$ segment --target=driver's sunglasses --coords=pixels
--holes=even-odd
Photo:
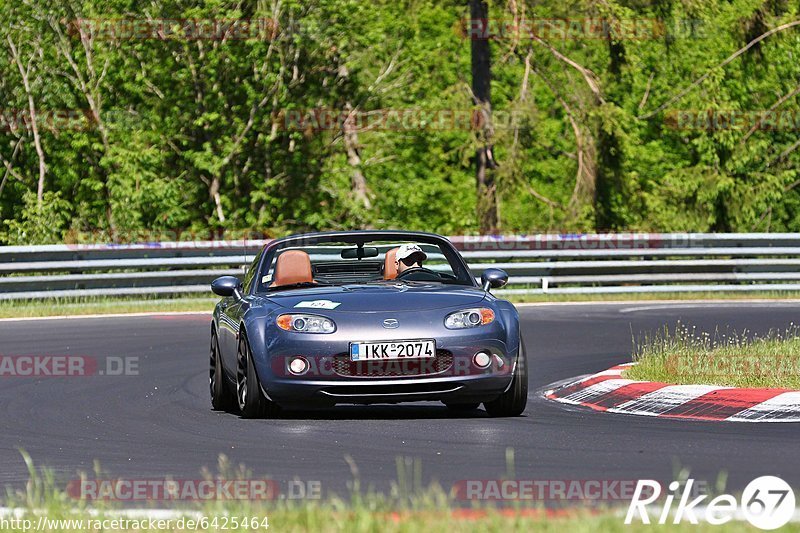
[[[398,260],[398,263],[403,262],[406,266],[410,266],[416,263],[417,261],[415,260],[413,255],[401,260]]]

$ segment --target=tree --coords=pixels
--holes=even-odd
[[[497,165],[494,156],[494,128],[492,122],[491,83],[491,52],[488,38],[476,37],[473,33],[471,37],[472,77],[472,91],[474,102],[480,115],[479,126],[479,141],[482,145],[477,148],[475,155],[475,163],[477,210],[478,225],[481,234],[498,233],[499,224],[495,169]],[[489,25],[488,6],[484,0],[470,0],[470,25]]]

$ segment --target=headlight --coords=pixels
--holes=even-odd
[[[276,321],[278,327],[286,331],[305,333],[333,333],[336,329],[335,323],[331,320],[321,316],[302,314],[285,314],[279,316]]]
[[[451,329],[471,328],[492,323],[494,321],[495,315],[491,309],[485,308],[475,308],[464,310],[449,314],[445,319],[444,323],[446,328]]]

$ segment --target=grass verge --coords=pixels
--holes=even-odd
[[[98,297],[0,301],[0,318],[63,316],[74,316],[96,314],[123,314],[130,313],[204,311],[211,312],[219,298],[203,295],[192,295],[183,297],[169,298],[149,297]],[[759,291],[750,293],[734,292],[670,293],[636,294],[599,294],[581,295],[559,294],[511,295],[506,298],[515,303],[580,302],[621,302],[679,300],[710,300],[714,301],[767,299],[772,300],[800,299],[800,292]]]
[[[220,511],[187,512],[186,519],[174,518],[159,523],[130,517],[125,523],[116,515],[107,511],[98,513],[74,512],[58,509],[46,511],[45,531],[70,533],[132,531],[168,532],[197,531],[239,531],[251,533],[273,531],[292,533],[415,533],[419,532],[444,533],[492,533],[525,532],[560,533],[566,531],[581,533],[605,532],[612,533],[640,533],[659,531],[704,533],[719,532],[721,528],[705,523],[694,525],[689,523],[658,525],[635,523],[625,526],[622,514],[614,512],[596,514],[583,511],[557,514],[515,512],[506,514],[494,509],[476,513],[458,513],[447,510],[407,511],[382,511],[371,508],[368,503],[345,506],[331,503],[265,509],[251,507],[245,510],[231,509]],[[754,527],[742,522],[728,522],[723,529],[727,532],[752,532]],[[22,533],[24,526],[14,527],[0,519],[1,532]],[[37,525],[38,515],[32,512],[23,515],[19,520],[29,520],[29,527]],[[789,524],[778,531],[800,531],[797,524]],[[251,521],[246,527],[235,527],[233,520],[240,524],[247,520]],[[191,518],[208,526],[198,525],[189,528]]]
[[[747,331],[739,332],[731,331],[710,333],[697,331],[696,327],[677,324],[673,329],[665,328],[654,335],[645,337],[636,343],[633,357],[637,364],[624,372],[623,376],[630,379],[678,384],[702,384],[741,387],[756,387],[800,389],[800,328],[792,325],[786,331],[771,331],[765,336],[749,335]]]
[[[34,468],[29,455],[22,451],[30,476],[23,490],[8,490],[3,505],[15,511],[15,515],[0,514],[0,532],[18,533],[35,530],[55,532],[120,531],[244,531],[254,533],[258,531],[375,533],[438,532],[496,532],[521,531],[562,532],[650,532],[655,527],[662,531],[712,532],[720,529],[707,523],[653,526],[640,523],[624,524],[626,501],[614,507],[563,507],[556,510],[525,506],[519,502],[502,509],[485,504],[466,507],[437,484],[424,488],[400,475],[387,494],[371,492],[362,495],[357,481],[353,482],[353,494],[346,500],[331,494],[318,500],[214,500],[183,502],[177,508],[175,502],[140,502],[142,509],[103,500],[87,502],[62,489],[52,470]],[[233,469],[225,456],[220,456],[220,472],[213,476],[206,471],[205,479],[252,479],[250,472],[241,467]],[[174,513],[149,520],[142,511],[168,508]],[[746,523],[733,521],[726,524],[725,531],[752,531]],[[781,529],[787,531],[800,531],[800,524],[793,523]],[[651,511],[651,519],[657,520],[657,511]],[[96,475],[101,475],[96,464]]]
[[[219,298],[207,297],[156,298],[129,298],[91,297],[83,298],[0,301],[0,318],[16,318],[89,315],[94,314],[117,314],[157,312],[212,311]]]
[[[800,291],[722,291],[718,292],[709,291],[707,292],[663,292],[643,294],[639,293],[585,294],[548,294],[514,295],[500,296],[516,303],[551,302],[624,302],[676,300],[765,300],[789,300],[800,299]]]

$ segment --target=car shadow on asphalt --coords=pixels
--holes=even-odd
[[[285,419],[308,420],[395,420],[434,419],[476,419],[487,418],[488,414],[482,409],[477,409],[462,411],[453,411],[444,406],[426,405],[373,405],[369,406],[353,405],[341,405],[336,407],[307,410],[284,410],[281,414],[281,418]]]

